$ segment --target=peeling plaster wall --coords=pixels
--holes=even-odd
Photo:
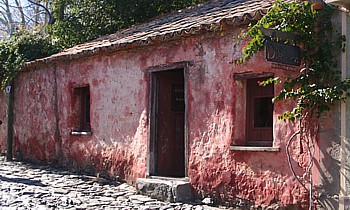
[[[320,209],[338,209],[339,203],[340,181],[340,125],[340,104],[336,104],[332,110],[325,114],[322,120],[321,120],[319,137],[319,147],[316,154],[319,160],[315,165],[315,169],[318,175],[315,181],[319,183],[318,189],[317,189],[320,201]]]
[[[291,174],[287,161],[285,150],[287,139],[296,131],[295,124],[277,121],[277,116],[292,107],[292,103],[278,102],[274,105],[274,147],[279,147],[281,152],[263,152],[229,151],[232,144],[240,144],[244,141],[245,129],[245,82],[233,80],[233,73],[253,71],[256,73],[271,72],[280,77],[296,75],[299,71],[289,71],[271,68],[270,63],[266,62],[261,53],[247,63],[237,66],[229,64],[232,59],[239,57],[242,44],[236,45],[233,37],[237,36],[238,32],[227,31],[214,34],[209,34],[126,51],[120,51],[113,54],[102,54],[92,57],[50,65],[46,67],[20,73],[18,81],[19,90],[16,94],[15,113],[15,152],[26,159],[56,163],[76,169],[116,176],[126,179],[130,183],[134,183],[137,177],[146,177],[147,156],[149,77],[143,70],[149,67],[183,61],[194,61],[187,74],[189,155],[188,175],[191,183],[200,196],[211,196],[218,200],[232,202],[238,199],[242,201],[268,205],[274,203],[282,205],[296,204],[308,200],[307,196]],[[69,133],[74,129],[72,88],[90,84],[91,102],[91,125],[93,133],[89,136],[74,136]],[[292,160],[297,173],[300,177],[308,162],[304,149],[296,141],[292,146]],[[275,94],[282,88],[280,84],[275,86]]]
[[[317,189],[319,197],[319,209],[338,209],[339,207],[340,184],[341,146],[341,139],[340,135],[341,131],[341,122],[340,103],[335,103],[332,109],[328,112],[326,112],[320,122],[319,143],[319,147],[316,154],[319,160],[315,165],[315,170],[313,170],[319,174],[315,181],[320,184]],[[332,18],[333,26],[335,31],[334,36],[335,38],[339,36],[339,32],[341,32],[341,12],[336,12]],[[340,72],[341,70],[341,54],[339,50],[338,59],[338,63],[337,67]]]
[[[146,165],[145,159],[147,148],[146,118],[147,96],[147,79],[142,71],[132,68],[132,62],[126,55],[120,54],[108,57],[96,57],[80,61],[56,65],[45,69],[23,72],[19,77],[18,82],[22,84],[16,105],[15,140],[15,152],[24,158],[36,161],[46,161],[54,163],[59,163],[77,170],[82,170],[93,173],[108,174],[112,176],[119,176],[133,182],[136,177],[144,177]],[[90,84],[91,104],[91,117],[92,135],[84,136],[74,136],[70,133],[76,126],[74,117],[72,90],[77,87]],[[28,107],[23,110],[19,107]]]
[[[0,123],[0,152],[1,154],[5,154],[6,153],[7,131],[7,113],[8,99],[8,95],[3,91],[1,91],[0,94],[0,120],[2,123],[2,124]]]
[[[126,53],[119,53],[112,56],[95,57],[90,59],[57,66],[59,117],[59,125],[62,142],[63,152],[67,160],[74,160],[73,164],[77,167],[87,168],[91,167],[94,171],[106,171],[109,173],[131,181],[138,177],[143,177],[146,169],[147,135],[146,129],[147,129],[146,109],[148,100],[147,96],[148,94],[147,90],[148,80],[138,66],[134,64],[133,60],[129,58],[133,55]],[[79,86],[85,84],[90,84],[91,104],[91,125],[93,133],[92,136],[86,136],[82,137],[70,135],[70,131],[74,129],[71,117],[73,115],[71,106],[72,104],[71,92],[73,87]]]
[[[350,201],[349,197],[350,193],[350,154],[350,109],[350,100],[347,96],[345,107],[346,105],[346,113],[341,112],[341,102],[334,104],[333,109],[327,113],[321,122],[320,132],[319,155],[319,160],[320,160],[316,166],[319,173],[319,183],[321,183],[318,190],[320,201],[320,209],[339,209],[343,205],[339,205],[342,193],[345,196],[344,201],[344,209],[350,209]],[[335,33],[334,37],[337,37],[342,30],[341,28],[342,20],[342,12],[339,10],[332,18]],[[347,40],[346,45],[346,77],[350,79],[350,70],[349,66],[350,56],[350,48]],[[346,125],[345,130],[346,136],[343,147],[342,146],[341,139],[345,136],[341,136],[341,121],[345,116]],[[349,26],[350,19],[349,14],[346,14],[346,23],[347,27],[346,35],[347,39],[350,35],[350,30]],[[342,61],[342,55],[339,51],[338,58],[338,63],[339,71],[341,71]],[[344,169],[341,168],[342,157],[344,161]],[[342,184],[342,174],[344,178],[344,182]]]
[[[14,147],[13,151],[16,158],[21,159],[22,157],[26,159],[32,159],[38,161],[43,161],[56,162],[59,157],[59,147],[57,147],[59,143],[55,137],[56,128],[55,99],[55,94],[54,87],[55,77],[53,69],[41,69],[41,70],[26,72],[22,72],[16,80],[15,100],[14,105]]]

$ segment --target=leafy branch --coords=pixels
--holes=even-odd
[[[304,65],[298,77],[281,79],[282,78],[274,78],[261,83],[261,85],[266,85],[272,83],[283,82],[283,90],[273,100],[277,100],[294,99],[297,103],[294,109],[281,115],[280,119],[293,121],[296,119],[301,119],[310,108],[314,107],[315,116],[321,117],[324,112],[330,110],[332,103],[343,99],[343,93],[347,91],[350,87],[350,80],[348,79],[341,81],[336,68],[337,61],[335,53],[337,48],[344,50],[344,45],[345,37],[341,36],[335,38],[332,33],[333,29],[330,17],[334,11],[332,7],[327,5],[322,10],[316,11],[310,3],[306,2],[296,2],[289,3],[276,1],[268,13],[245,33],[241,37],[248,40],[242,51],[244,56],[239,59],[234,61],[235,64],[240,64],[248,60],[255,54],[264,47],[265,40],[274,39],[274,41],[292,45],[300,46]],[[297,34],[300,38],[298,41],[284,40],[277,37],[272,37],[264,36],[262,32],[261,28],[267,28],[289,33]]]
[[[45,34],[39,29],[31,31],[23,30],[17,31],[12,38],[6,41],[0,42],[0,89],[3,89],[11,83],[15,77],[22,67],[25,62],[45,57],[58,52],[59,48],[53,44],[50,36]]]
[[[296,1],[287,3],[277,0],[267,14],[252,26],[241,36],[246,42],[242,50],[243,57],[232,62],[238,65],[250,60],[257,52],[263,48],[266,41],[270,40],[281,43],[300,47],[303,66],[299,75],[294,78],[272,78],[262,82],[259,84],[264,86],[273,83],[283,83],[283,89],[274,97],[273,101],[290,99],[296,102],[294,108],[279,115],[279,119],[286,121],[299,121],[299,129],[290,138],[287,143],[286,150],[290,167],[297,181],[306,189],[308,189],[300,178],[298,178],[291,164],[289,148],[292,142],[298,135],[301,142],[305,143],[310,162],[304,175],[309,177],[309,180],[303,180],[310,184],[309,190],[310,198],[310,210],[313,205],[312,176],[311,170],[314,159],[313,157],[314,147],[319,129],[318,120],[325,112],[330,110],[333,104],[344,99],[345,94],[350,87],[350,79],[341,80],[337,67],[336,52],[345,50],[345,37],[340,35],[335,35],[331,19],[334,10],[331,6],[323,4],[320,10],[315,9],[317,5],[313,5],[308,2],[302,2]],[[296,35],[301,39],[293,40],[263,35],[262,28],[272,29],[291,34]]]

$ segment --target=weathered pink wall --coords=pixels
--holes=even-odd
[[[16,105],[16,117],[15,152],[19,151],[24,158],[39,161],[58,162],[78,170],[87,170],[121,176],[130,181],[134,181],[136,177],[144,176],[146,168],[145,158],[147,149],[146,121],[147,93],[145,89],[148,83],[141,71],[135,71],[128,69],[132,62],[125,58],[121,58],[117,56],[103,58],[99,57],[73,63],[55,65],[50,68],[24,72],[19,76],[18,83],[22,84]],[[72,88],[90,83],[91,101],[91,124],[93,132],[92,136],[74,136],[70,133],[75,127],[73,116]],[[24,105],[25,109],[21,109]]]
[[[234,81],[233,73],[252,71],[257,73],[272,72],[277,76],[284,77],[297,74],[298,72],[271,68],[261,54],[245,64],[237,66],[229,64],[232,59],[239,57],[241,45],[236,46],[233,38],[237,33],[221,32],[214,35],[206,35],[125,51],[120,51],[113,54],[102,54],[73,61],[61,62],[21,73],[17,82],[20,89],[16,92],[15,117],[15,151],[27,159],[57,163],[77,169],[89,170],[123,178],[132,183],[139,177],[146,177],[147,153],[149,75],[141,71],[148,67],[183,61],[194,61],[194,66],[190,67],[187,75],[188,105],[189,157],[188,174],[190,181],[198,193],[203,197],[208,195],[224,201],[232,201],[239,198],[261,204],[279,203],[284,205],[297,203],[307,198],[300,187],[292,176],[286,159],[285,150],[286,141],[295,129],[294,124],[277,120],[277,115],[290,108],[291,104],[277,102],[274,107],[274,147],[280,147],[280,152],[261,152],[231,151],[230,146],[244,140],[245,108],[245,94],[244,81]],[[90,84],[91,100],[91,124],[93,132],[91,136],[73,136],[69,133],[74,127],[72,116],[72,87]],[[308,160],[298,143],[292,145],[293,159],[298,175],[302,175],[302,170]],[[281,85],[276,85],[275,94],[281,89]]]
[[[55,135],[57,134],[56,121],[57,116],[55,112],[55,84],[54,69],[43,69],[36,71],[30,71],[22,72],[16,81],[15,101],[14,105],[15,111],[14,130],[14,147],[13,151],[16,157],[20,159],[22,158],[31,159],[38,161],[46,161],[53,162],[57,161],[60,156],[59,151],[59,143]]]
[[[7,112],[8,100],[8,96],[4,91],[0,91],[0,120],[2,123],[2,124],[0,123],[0,153],[2,154],[6,153],[6,149],[7,133]]]

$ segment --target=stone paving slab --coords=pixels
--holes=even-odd
[[[128,184],[122,183],[110,182],[100,178],[80,174],[76,174],[63,170],[51,168],[47,166],[41,166],[18,162],[6,162],[2,156],[0,158],[0,210],[7,210],[36,209],[34,210],[59,209],[85,210],[94,209],[117,209],[164,210],[189,210],[224,209],[222,208],[209,206],[200,202],[186,203],[171,203],[159,201],[146,196],[136,194],[136,189]]]

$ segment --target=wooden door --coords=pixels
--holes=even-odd
[[[157,74],[158,79],[157,96],[156,125],[157,123],[156,136],[156,145],[157,149],[156,160],[156,175],[174,177],[185,177],[185,156],[184,135],[185,119],[184,115],[185,111],[184,82],[183,68],[178,70],[175,70],[159,72]]]

